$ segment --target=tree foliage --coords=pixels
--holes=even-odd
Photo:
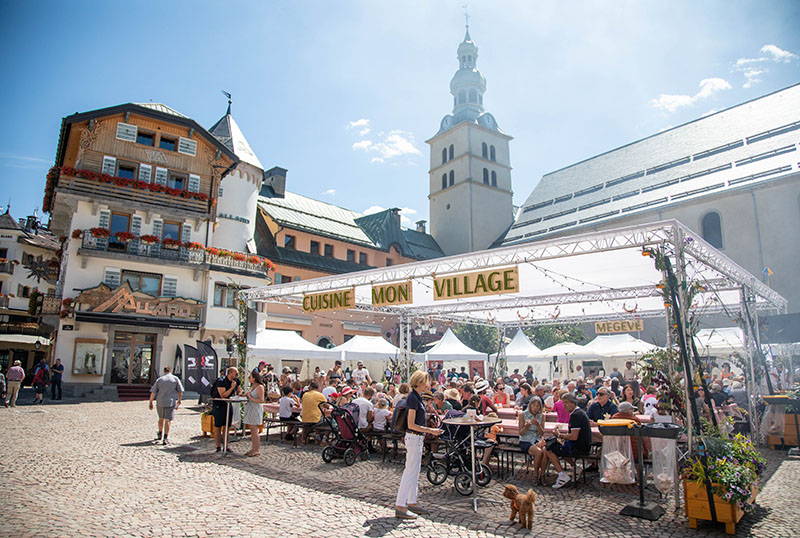
[[[530,327],[524,329],[525,334],[529,337],[538,348],[544,349],[563,342],[571,342],[578,343],[584,340],[585,336],[581,328],[575,325],[549,325]]]
[[[482,325],[464,324],[454,324],[452,327],[454,334],[466,345],[474,350],[489,354],[497,352],[497,330],[492,327]]]

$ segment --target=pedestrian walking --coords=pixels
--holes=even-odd
[[[7,392],[7,385],[5,375],[0,371],[0,398],[3,400],[5,407],[8,407]]]
[[[161,440],[163,445],[167,445],[171,422],[174,417],[174,412],[180,405],[184,389],[180,379],[171,373],[171,368],[167,365],[164,369],[164,375],[158,378],[151,388],[149,402],[149,409],[153,410],[153,401],[155,398],[158,418],[158,432],[156,440]]]
[[[10,407],[15,407],[21,383],[25,376],[25,372],[21,365],[21,360],[15,360],[12,367],[7,371],[6,378],[8,386],[8,399]]]
[[[43,358],[42,358],[36,367],[32,383],[35,391],[35,395],[34,404],[43,404],[43,396],[47,386],[50,382],[50,375],[49,368]]]
[[[252,444],[251,450],[244,455],[252,457],[260,455],[260,447],[259,428],[263,423],[264,412],[262,405],[265,401],[265,396],[264,387],[261,381],[261,377],[256,369],[250,374],[249,381],[252,388],[246,395],[248,401],[245,406],[245,413],[244,420],[245,424],[249,426]]]
[[[54,400],[62,400],[62,376],[64,371],[64,367],[60,358],[57,358],[52,368],[51,385],[51,398]]]

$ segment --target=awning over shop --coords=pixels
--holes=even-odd
[[[33,335],[11,334],[0,334],[0,344],[15,344],[36,346],[35,345],[37,341],[44,347],[49,346],[51,342],[50,339]]]

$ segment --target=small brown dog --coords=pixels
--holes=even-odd
[[[513,521],[518,513],[520,524],[528,529],[532,529],[533,518],[534,514],[534,503],[536,499],[536,493],[530,488],[526,494],[520,494],[515,485],[507,484],[504,489],[503,496],[511,500],[511,511],[510,520]]]

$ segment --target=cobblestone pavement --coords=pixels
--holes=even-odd
[[[262,446],[261,457],[246,458],[242,455],[250,448],[249,438],[231,443],[235,453],[227,457],[214,453],[213,441],[199,437],[200,420],[197,408],[179,409],[167,447],[153,445],[156,428],[156,413],[148,411],[146,402],[106,402],[0,408],[0,425],[5,445],[0,458],[0,489],[5,495],[0,518],[0,536],[252,536],[369,536],[469,537],[526,535],[519,525],[507,525],[508,505],[483,503],[474,515],[468,500],[454,492],[451,478],[443,486],[432,486],[420,475],[421,502],[433,509],[430,516],[409,522],[394,519],[393,504],[403,464],[380,461],[379,456],[347,468],[340,459],[324,465],[317,448],[295,448],[273,440]],[[534,488],[538,495],[533,534],[551,538],[609,536],[620,537],[725,536],[722,524],[701,523],[698,530],[691,530],[682,511],[676,513],[672,497],[663,502],[667,514],[655,522],[616,515],[623,506],[637,497],[631,487],[602,487],[594,474],[589,481],[554,491],[549,486]],[[758,497],[758,507],[737,526],[737,536],[785,537],[800,536],[800,459],[787,458],[783,453],[767,452],[770,471]],[[494,480],[480,495],[500,501],[504,480]],[[510,481],[527,487],[525,472]]]

